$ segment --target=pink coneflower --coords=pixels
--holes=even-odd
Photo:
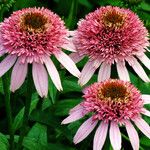
[[[82,85],[86,84],[92,76],[97,68],[100,66],[100,69],[98,75],[98,81],[102,81],[110,78],[111,70],[111,65],[116,63],[117,69],[118,74],[120,79],[127,81],[129,81],[129,75],[126,67],[124,62],[128,62],[130,66],[131,65],[133,69],[143,81],[147,82],[150,81],[148,77],[138,61],[137,62],[137,58],[150,70],[150,61],[144,53],[149,45],[148,38],[148,31],[144,26],[142,22],[137,15],[128,9],[125,9],[117,7],[108,6],[106,7],[102,7],[91,13],[90,13],[83,19],[78,23],[78,28],[74,34],[74,43],[77,49],[77,53],[70,54],[75,63],[79,61],[85,56],[89,56],[89,60],[82,70],[79,82]]]
[[[66,124],[77,120],[83,117],[87,114],[90,113],[92,116],[81,125],[76,134],[74,138],[74,143],[76,144],[80,142],[86,138],[90,134],[94,128],[98,125],[96,132],[94,137],[93,150],[101,150],[105,142],[108,130],[109,130],[109,135],[111,144],[114,150],[121,150],[121,133],[118,126],[125,126],[127,132],[132,146],[134,150],[139,150],[139,139],[138,134],[133,125],[132,122],[150,139],[150,128],[148,124],[142,119],[142,114],[150,116],[150,112],[143,107],[144,104],[150,104],[150,95],[141,95],[139,90],[135,88],[132,84],[126,81],[109,79],[103,82],[95,83],[83,90],[84,94],[83,96],[84,100],[77,106],[70,110],[69,116],[64,120],[63,120],[62,124]]]
[[[38,92],[41,97],[46,96],[48,91],[48,80],[47,71],[58,90],[62,90],[62,86],[58,72],[55,66],[50,58],[51,55],[54,55],[61,64],[72,74],[77,77],[81,74],[76,67],[74,63],[62,50],[62,48],[72,51],[74,51],[74,46],[70,37],[69,31],[65,28],[64,23],[59,16],[55,14],[49,10],[44,8],[28,8],[20,11],[20,10],[13,13],[9,18],[4,20],[0,25],[0,56],[5,55],[3,54],[8,54],[4,60],[0,64],[0,77],[5,73],[14,65],[11,78],[11,89],[13,92],[20,87],[23,83],[25,79],[27,72],[28,64],[32,64],[32,71],[34,83],[36,88]]]

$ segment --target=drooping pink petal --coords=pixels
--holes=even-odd
[[[108,123],[104,123],[103,120],[96,131],[94,138],[93,149],[94,150],[101,150],[105,142],[107,134],[108,127]]]
[[[125,62],[122,62],[118,61],[117,64],[117,71],[120,79],[126,81],[130,81],[130,79],[129,74],[125,65]]]
[[[83,123],[78,130],[75,136],[74,137],[74,143],[76,144],[80,142],[86,138],[93,130],[97,124],[99,122],[97,121],[93,121],[92,117],[90,118]]]
[[[51,59],[47,56],[44,58],[45,65],[50,76],[52,80],[52,81],[56,87],[59,91],[63,89],[62,88],[60,77],[58,72],[56,68]]]
[[[148,109],[143,108],[141,113],[149,117],[150,117],[150,111],[146,110]]]
[[[48,92],[48,77],[45,67],[44,68],[43,64],[39,63],[35,63],[34,61],[33,65],[32,72],[34,82],[36,89],[41,97],[46,97]]]
[[[0,77],[4,75],[14,64],[17,58],[15,55],[8,55],[0,64]]]
[[[63,52],[61,51],[57,52],[54,53],[54,54],[58,61],[72,74],[77,77],[81,76],[80,75],[80,72],[77,68],[75,64],[70,58],[70,57]]]
[[[79,110],[83,110],[85,108],[80,104],[77,105],[69,111],[69,115],[70,114],[74,112]]]
[[[143,94],[142,97],[143,101],[144,99],[144,104],[150,104],[150,95]]]
[[[127,122],[126,122],[125,126],[130,140],[131,142],[131,144],[133,148],[133,150],[139,150],[139,137],[137,132],[134,127],[130,121],[129,121]]]
[[[10,88],[12,92],[13,92],[19,88],[20,88],[20,87],[23,83],[25,79],[26,78],[28,65],[26,61],[23,65],[23,63],[20,63],[20,59],[18,59],[14,67],[13,68],[11,76],[11,83]]]
[[[81,72],[81,75],[78,82],[81,86],[85,85],[90,79],[98,67],[100,66],[101,62],[99,61],[88,61]]]
[[[137,56],[142,63],[150,70],[150,59],[144,54],[141,56]]]
[[[147,123],[146,121],[141,118],[137,118],[133,119],[133,120],[136,125],[141,131],[141,132],[147,136],[149,139],[150,137],[150,127]]]
[[[68,31],[68,36],[74,36],[76,31],[76,30],[72,31]]]
[[[0,57],[4,55],[6,53],[6,49],[5,51],[4,49],[0,44]]]
[[[101,66],[100,65],[100,69],[98,75],[98,81],[100,82],[110,78],[111,70],[111,65],[107,63],[103,62]]]
[[[128,62],[131,66],[141,79],[145,82],[150,82],[150,80],[142,67],[139,63],[134,57],[130,57],[130,59],[128,56],[127,60]]]
[[[88,113],[84,110],[82,109],[78,109],[80,110],[77,110],[71,113],[67,118],[62,121],[62,124],[67,124],[75,121],[80,119],[86,115]]]
[[[121,148],[121,134],[118,126],[117,123],[113,122],[111,122],[110,127],[109,135],[110,137],[110,141],[112,146],[114,150],[120,150]]]
[[[72,41],[72,38],[67,38],[67,39],[66,43],[62,45],[62,48],[72,52],[76,52],[76,48]]]
[[[76,52],[77,53],[72,53],[68,56],[75,62],[73,63],[77,63],[82,59],[83,59],[84,56],[83,55],[81,56]]]

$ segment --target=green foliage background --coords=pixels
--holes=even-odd
[[[61,121],[67,116],[69,109],[73,107],[77,104],[82,100],[82,89],[77,83],[77,79],[64,70],[60,67],[58,62],[54,59],[56,65],[59,70],[64,90],[62,92],[58,92],[54,86],[51,80],[49,78],[49,93],[47,98],[43,100],[37,94],[35,88],[32,94],[32,102],[30,112],[30,116],[29,125],[27,129],[27,134],[24,139],[23,144],[24,150],[91,150],[92,148],[93,134],[92,134],[82,142],[78,145],[74,145],[72,141],[74,135],[78,128],[81,124],[85,118],[78,121],[69,125],[61,125]],[[76,29],[78,20],[82,19],[88,13],[102,6],[110,5],[128,8],[132,10],[140,16],[148,30],[150,31],[150,0],[0,0],[0,18],[2,21],[4,17],[9,17],[12,12],[23,8],[32,7],[45,7],[52,10],[59,15],[65,22],[67,27],[71,30]],[[15,143],[17,146],[18,136],[19,134],[23,116],[26,91],[26,81],[23,86],[16,92],[11,94],[11,103],[13,115],[13,128],[15,132]],[[4,101],[5,93],[3,92],[3,88],[1,78],[0,81],[0,150],[9,150],[9,145],[8,138],[9,140],[8,132]],[[130,71],[131,82],[144,94],[150,94],[150,83],[145,83],[140,79],[136,75],[134,71],[128,66]],[[140,140],[141,150],[150,150],[150,140],[145,137],[141,132],[139,132]],[[122,150],[128,150],[132,149],[125,130],[121,127],[123,142]],[[105,144],[104,150],[112,150],[108,139]],[[82,69],[86,61],[86,58],[76,65],[81,69]],[[87,85],[96,81],[97,73],[96,73]],[[114,78],[118,78],[116,71],[115,66],[112,73]],[[150,118],[146,117],[144,118],[150,125]],[[150,71],[143,66],[149,76],[150,78]],[[10,72],[8,72],[8,76],[10,77]],[[150,58],[150,54],[147,54],[149,58]]]

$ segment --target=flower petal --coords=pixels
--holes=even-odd
[[[54,53],[54,54],[58,61],[72,74],[77,77],[79,77],[80,76],[80,72],[77,68],[75,64],[68,55],[67,56],[64,52],[60,51],[56,53]]]
[[[133,148],[133,150],[139,150],[139,137],[137,132],[134,127],[130,121],[129,121],[127,122],[126,122],[125,126],[130,140],[131,142],[131,144]]]
[[[85,85],[90,79],[98,67],[100,66],[101,62],[96,60],[97,61],[88,61],[81,72],[81,75],[78,82],[81,86]]]
[[[52,81],[56,87],[59,91],[63,89],[62,88],[60,77],[58,72],[54,64],[51,59],[47,56],[44,58],[45,65],[50,76],[52,80]]]
[[[100,69],[98,75],[98,79],[99,83],[101,81],[103,81],[110,78],[111,70],[111,65],[107,63],[103,62],[101,66],[100,65]]]
[[[76,30],[72,31],[68,31],[68,36],[74,36],[76,31]]]
[[[77,105],[69,111],[69,115],[70,114],[74,112],[82,109],[83,111],[84,107],[80,104]]]
[[[150,111],[146,110],[148,109],[143,108],[141,113],[149,117],[150,117]]]
[[[73,43],[72,38],[67,38],[66,43],[62,45],[62,48],[72,52],[76,52],[76,48],[74,44]]]
[[[5,51],[4,48],[1,44],[0,46],[0,57],[4,55],[6,53],[6,49]]]
[[[18,59],[14,67],[13,68],[11,76],[11,83],[10,88],[12,92],[13,92],[18,89],[20,88],[20,87],[23,83],[25,79],[26,78],[28,65],[26,61],[23,65],[23,63],[20,63],[20,59]]]
[[[133,119],[133,120],[136,125],[141,131],[141,133],[142,131],[144,135],[145,134],[149,139],[150,137],[150,127],[146,122],[146,121],[141,118],[137,118]]]
[[[17,58],[17,56],[13,55],[8,55],[0,64],[0,77],[4,75],[14,64]]]
[[[130,81],[130,79],[129,74],[125,65],[125,62],[122,62],[118,61],[117,64],[117,71],[120,79],[126,81]]]
[[[101,150],[105,142],[107,134],[108,128],[108,123],[101,122],[101,123],[96,131],[94,138],[93,149],[94,150]]]
[[[76,51],[76,53],[72,53],[68,56],[75,62],[73,63],[78,63],[82,58],[83,60],[84,55],[80,56]]]
[[[75,121],[80,119],[86,115],[87,113],[84,109],[81,109],[77,110],[71,113],[67,118],[62,121],[62,124],[67,124]]]
[[[76,144],[80,142],[86,138],[93,130],[97,124],[99,122],[97,121],[93,121],[92,117],[90,118],[83,123],[78,130],[75,136],[74,137],[74,143]]]
[[[110,139],[111,144],[114,150],[120,150],[121,148],[121,134],[118,126],[117,123],[113,122],[111,122],[110,129],[109,133]]]
[[[150,59],[144,54],[141,56],[137,56],[142,63],[150,70]]]
[[[144,104],[150,104],[150,95],[143,94],[142,97],[143,101],[144,99]]]
[[[34,82],[36,89],[41,97],[46,97],[48,92],[48,77],[45,67],[44,68],[43,64],[39,63],[35,63],[34,61],[33,65],[32,72]]]
[[[139,63],[134,57],[130,57],[130,59],[128,56],[127,60],[128,62],[131,66],[141,79],[145,82],[150,82],[150,80],[142,67]]]

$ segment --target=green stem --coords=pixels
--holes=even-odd
[[[20,131],[20,135],[19,140],[17,146],[17,150],[20,150],[22,147],[23,140],[27,132],[28,123],[30,111],[31,102],[32,94],[32,88],[33,84],[32,81],[33,83],[32,78],[32,69],[30,65],[29,67],[28,75],[27,84],[27,94],[26,98],[25,107],[23,119],[22,126]]]
[[[8,128],[10,137],[9,141],[10,145],[10,150],[13,150],[14,148],[14,132],[12,126],[12,114],[11,110],[10,95],[9,82],[9,78],[7,73],[6,76],[5,74],[2,78],[3,87],[5,96],[4,100],[5,99],[6,114],[7,116]]]

